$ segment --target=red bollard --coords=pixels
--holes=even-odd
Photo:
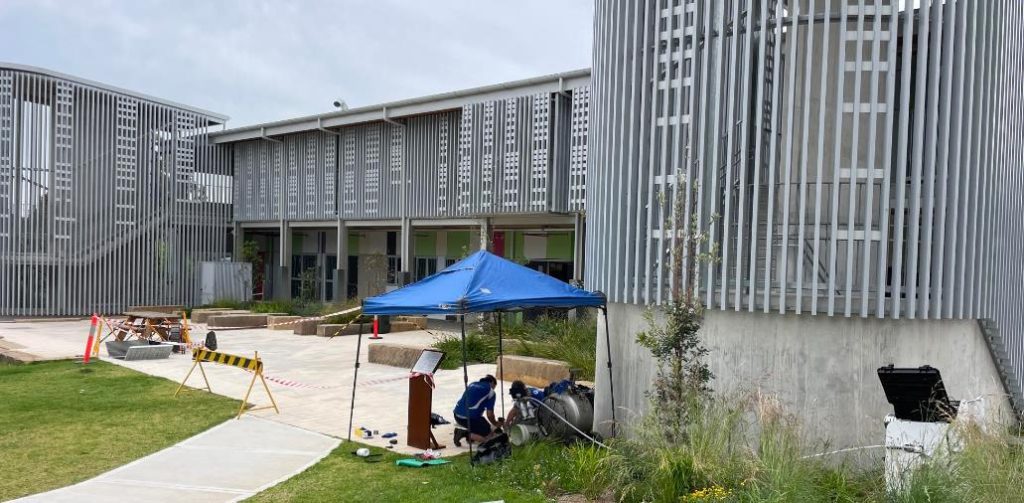
[[[379,334],[379,319],[377,315],[374,315],[373,322],[372,321],[373,335],[368,339],[378,340],[383,338]]]
[[[85,350],[83,357],[83,364],[89,363],[91,355],[93,348],[93,344],[96,334],[98,322],[98,318],[96,314],[92,314],[90,330]]]

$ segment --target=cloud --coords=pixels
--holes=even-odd
[[[47,1],[5,0],[0,8],[0,59],[48,68],[232,115],[231,126],[274,120],[330,110],[333,99],[344,98],[352,107],[535,76],[590,66],[593,5],[587,0],[498,2],[489,0],[375,1],[321,1],[283,2],[232,0],[209,2],[199,0],[115,2],[109,0]]]

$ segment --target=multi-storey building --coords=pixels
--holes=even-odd
[[[1024,61],[1014,57],[1024,10],[1013,3],[975,0],[596,0],[594,69],[580,71],[214,132],[223,116],[43,70],[0,64],[0,316],[75,314],[119,310],[132,304],[196,302],[195,263],[234,256],[256,260],[259,296],[334,299],[365,296],[426,276],[480,246],[607,294],[612,332],[613,368],[598,375],[598,423],[607,418],[611,378],[620,406],[642,411],[655,366],[634,339],[645,326],[643,312],[690,288],[708,309],[704,331],[719,391],[766,387],[838,445],[877,439],[886,404],[873,372],[884,364],[938,366],[956,398],[979,398],[997,412],[1022,407],[1019,384],[1024,373],[1020,195],[1021,151],[1015,124],[1021,112],[1018,78]],[[691,265],[686,243],[694,224],[708,238],[700,252],[713,251],[715,259]]]
[[[1020,58],[1014,57],[1024,9],[1014,3],[959,0],[904,2],[885,0],[654,0],[646,2],[596,1],[590,165],[587,192],[586,287],[607,292],[614,337],[611,349],[621,360],[612,377],[626,407],[642,409],[653,366],[634,342],[646,306],[667,303],[676,289],[693,289],[708,310],[704,332],[719,388],[764,387],[777,392],[796,411],[841,444],[876,439],[887,404],[873,372],[883,364],[938,366],[959,399],[983,396],[1001,408],[1009,392],[1021,407],[1019,381],[1024,372],[1024,335],[1021,326],[1020,185],[1023,178],[1018,135]],[[694,226],[708,238],[699,251],[714,254],[691,268],[685,243]],[[607,396],[607,379],[599,382],[599,395]]]
[[[115,312],[131,304],[185,303],[194,299],[198,262],[219,259],[224,255],[226,225],[231,213],[231,174],[207,136],[211,127],[227,121],[222,115],[34,67],[0,63],[0,316],[79,315],[95,312]]]
[[[231,164],[235,175],[234,216],[238,247],[245,241],[257,243],[263,270],[257,292],[268,297],[310,296],[325,300],[368,296],[436,272],[482,246],[566,280],[582,279],[582,220],[586,165],[589,70],[578,71],[228,130],[210,135]]]

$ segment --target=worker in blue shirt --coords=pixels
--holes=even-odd
[[[457,403],[453,412],[456,423],[465,429],[456,428],[454,441],[457,446],[461,445],[461,439],[468,437],[471,443],[479,443],[488,439],[492,434],[492,427],[497,428],[502,426],[502,422],[494,417],[494,407],[496,398],[495,391],[497,381],[494,376],[487,375],[478,381],[468,385],[463,395]]]

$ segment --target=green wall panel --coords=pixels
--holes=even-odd
[[[437,256],[437,234],[433,231],[415,231],[414,255],[420,257],[432,257]]]
[[[573,233],[567,232],[565,233],[552,233],[547,236],[546,258],[550,259],[565,260],[572,260],[573,246]]]
[[[445,256],[449,258],[459,258],[476,250],[470,246],[470,231],[448,231],[446,237],[446,251]]]

